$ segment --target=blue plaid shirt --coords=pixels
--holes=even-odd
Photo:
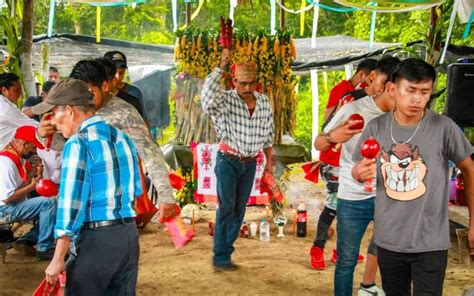
[[[134,197],[142,194],[142,190],[135,146],[128,136],[117,129],[107,124],[98,116],[93,116],[82,123],[77,133],[66,142],[63,153],[61,179],[55,230],[55,237],[70,236],[73,240],[77,237],[84,222],[111,220],[135,216],[133,205]]]

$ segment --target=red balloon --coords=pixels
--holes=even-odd
[[[360,114],[356,113],[353,113],[349,118],[349,120],[358,121],[359,121],[358,123],[350,127],[352,128],[349,129],[354,130],[363,129],[364,127],[364,119]]]
[[[58,194],[58,186],[54,182],[49,179],[40,179],[36,185],[36,190],[39,195],[46,197],[50,197],[54,196]]]
[[[364,141],[361,146],[361,150],[360,151],[362,156],[369,159],[372,159],[376,157],[380,151],[380,145],[378,141],[372,137],[370,137]]]

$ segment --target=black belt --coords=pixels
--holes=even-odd
[[[116,225],[121,224],[126,224],[134,222],[134,218],[130,217],[127,217],[127,218],[111,220],[99,221],[89,222],[85,222],[82,227],[83,230],[87,230],[99,228]]]
[[[257,157],[258,156],[244,157],[240,155],[234,154],[224,151],[221,150],[220,152],[231,159],[240,161],[242,163],[249,163],[255,161],[256,161]]]

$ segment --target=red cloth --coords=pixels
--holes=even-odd
[[[355,90],[355,88],[348,80],[343,80],[334,86],[331,90],[326,109],[331,108],[336,106],[343,95],[350,91]],[[339,165],[340,153],[340,149],[336,152],[331,148],[326,151],[320,151],[320,160],[327,164],[338,167]]]
[[[26,182],[28,180],[25,166],[23,166],[21,159],[15,154],[7,150],[2,150],[4,151],[0,151],[0,155],[3,156],[8,157],[15,165],[21,178]]]
[[[328,101],[327,106],[326,108],[330,108],[336,106],[339,101],[344,94],[350,91],[355,90],[355,88],[349,81],[345,80],[343,80],[337,84],[331,89]]]

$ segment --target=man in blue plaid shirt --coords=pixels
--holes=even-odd
[[[221,90],[221,81],[224,70],[230,60],[230,53],[229,49],[223,49],[220,65],[213,70],[206,79],[201,94],[203,111],[212,117],[220,145],[215,168],[219,206],[216,215],[214,242],[214,248],[213,267],[219,271],[232,271],[239,268],[231,260],[231,256],[234,250],[233,244],[237,238],[245,214],[246,206],[254,182],[256,167],[256,156],[262,148],[267,160],[265,171],[272,172],[272,148],[274,136],[274,129],[273,114],[267,97],[260,93],[256,92],[257,82],[257,76],[256,65],[252,63],[236,65],[235,76],[233,80],[236,89],[227,91]]]
[[[134,220],[133,200],[142,193],[135,147],[129,137],[117,129],[105,123],[100,117],[96,116],[91,93],[87,84],[79,80],[69,78],[61,82],[51,90],[49,97],[43,103],[53,114],[52,122],[65,137],[69,138],[64,147],[61,180],[55,234],[57,244],[54,257],[45,272],[49,282],[55,282],[59,273],[64,269],[64,259],[70,247],[70,256],[65,268],[67,273],[66,294],[83,295],[134,295],[137,279],[139,247],[138,234]]]

